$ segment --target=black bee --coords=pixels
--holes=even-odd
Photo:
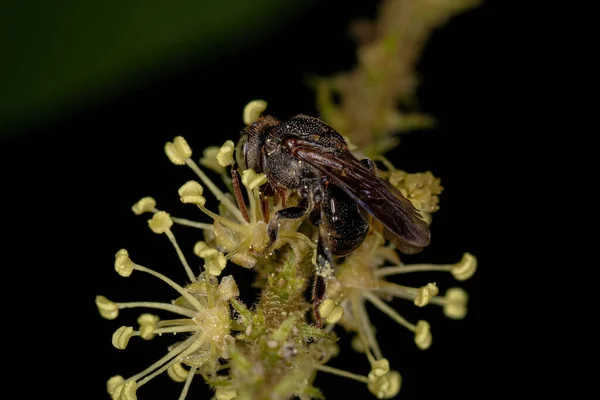
[[[333,256],[346,256],[359,247],[367,235],[371,221],[377,223],[387,239],[394,243],[401,252],[411,255],[420,251],[431,242],[429,227],[409,200],[405,198],[397,188],[378,176],[375,166],[369,159],[358,160],[349,150],[343,137],[320,119],[304,115],[298,115],[289,119],[280,121],[270,116],[263,116],[242,131],[236,150],[236,161],[242,169],[250,168],[259,173],[265,173],[269,181],[261,188],[263,214],[268,225],[268,233],[271,244],[277,240],[280,219],[298,219],[307,215],[311,223],[318,228],[317,267],[313,294],[314,308],[317,324],[321,326],[321,318],[317,309],[325,296],[327,278],[332,274]],[[283,207],[270,219],[267,206],[268,196],[276,195],[282,199]],[[289,189],[298,193],[301,200],[296,206],[286,207],[286,193]],[[233,167],[232,174],[236,196],[241,207],[243,203],[236,166]],[[248,216],[243,206],[244,216]]]

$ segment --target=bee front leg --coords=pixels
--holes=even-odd
[[[297,206],[285,208],[277,211],[269,222],[267,229],[268,237],[269,241],[264,250],[258,251],[251,249],[253,254],[259,256],[264,255],[278,239],[278,234],[280,226],[280,220],[285,219],[298,219],[303,217],[308,211],[309,202],[304,198]]]
[[[232,187],[233,185],[234,192],[238,206],[246,222],[250,222],[250,221],[246,206],[241,189],[239,174],[237,170],[237,165],[233,164],[231,169]]]
[[[277,211],[273,217],[270,221],[268,225],[268,234],[271,246],[278,238],[278,233],[281,219],[298,219],[303,217],[307,213],[308,209],[308,200],[304,197],[297,206],[285,208]]]

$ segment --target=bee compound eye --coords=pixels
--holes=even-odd
[[[244,134],[240,139],[237,145],[235,155],[238,166],[243,170],[247,169],[247,158],[248,136]]]

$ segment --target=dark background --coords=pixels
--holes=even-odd
[[[83,389],[83,398],[108,398],[104,383],[111,375],[133,375],[161,356],[172,340],[163,337],[148,343],[133,339],[125,352],[114,349],[109,342],[113,331],[121,325],[133,325],[139,311],[123,312],[117,321],[102,320],[94,307],[95,294],[102,294],[115,301],[170,300],[174,294],[168,287],[141,273],[124,280],[113,272],[114,252],[125,246],[134,260],[182,282],[186,277],[168,240],[149,231],[145,217],[134,216],[129,206],[147,194],[157,198],[159,208],[192,219],[204,218],[178,202],[177,187],[195,176],[187,168],[173,166],[163,154],[164,143],[179,134],[188,139],[197,160],[203,148],[236,138],[242,126],[241,113],[247,101],[259,98],[269,101],[268,112],[281,118],[299,113],[316,114],[314,94],[306,82],[311,75],[327,76],[353,67],[356,49],[346,29],[353,18],[374,16],[377,3],[310,3],[269,28],[268,33],[245,37],[244,33],[229,36],[209,51],[188,51],[130,74],[121,88],[102,91],[99,84],[85,99],[74,96],[63,109],[34,114],[25,122],[5,124],[0,144],[0,157],[5,189],[4,200],[12,239],[6,250],[12,281],[25,286],[42,310],[35,313],[40,326],[27,332],[41,342],[34,351],[42,359],[62,359],[70,365],[67,380],[76,398]],[[448,320],[437,306],[418,309],[406,301],[396,300],[393,307],[412,322],[424,318],[432,324],[433,346],[424,352],[415,347],[412,334],[373,308],[370,313],[383,353],[404,378],[399,399],[478,398],[483,394],[478,381],[487,373],[485,355],[489,345],[488,331],[483,327],[482,292],[488,283],[482,277],[495,266],[493,241],[486,220],[489,204],[484,194],[489,166],[483,153],[484,138],[495,138],[499,87],[495,78],[504,49],[498,37],[500,19],[492,4],[486,4],[455,18],[433,34],[419,65],[421,81],[418,97],[422,111],[438,119],[436,128],[403,136],[401,145],[387,156],[399,167],[413,173],[429,170],[442,179],[441,211],[434,215],[432,245],[406,262],[456,263],[467,250],[479,259],[479,270],[473,278],[460,284],[444,274],[409,277],[401,283],[419,285],[434,280],[441,289],[461,285],[470,295],[469,313],[463,321]],[[363,384],[321,373],[316,382],[327,398],[372,398]],[[138,391],[139,399],[178,398],[181,385],[173,383],[164,374]],[[343,339],[341,355],[330,364],[365,375],[369,368],[365,356],[354,353]],[[198,238],[196,231],[183,227],[173,229],[190,262],[196,262],[190,248]],[[247,283],[253,275],[246,271],[233,272],[248,302],[253,298]],[[188,398],[210,398],[200,378],[193,383]],[[54,376],[52,364],[43,363],[46,378]],[[49,385],[49,391],[64,391],[56,385]]]

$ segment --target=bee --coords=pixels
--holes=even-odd
[[[263,214],[267,227],[270,246],[277,240],[280,221],[286,219],[299,219],[307,216],[311,224],[317,228],[317,262],[312,297],[317,326],[322,326],[318,307],[325,297],[327,279],[333,275],[333,257],[346,256],[358,248],[366,237],[371,225],[377,225],[387,239],[394,243],[401,252],[408,254],[418,253],[430,243],[430,233],[428,225],[416,208],[397,188],[378,175],[376,167],[372,161],[366,158],[360,160],[351,153],[345,140],[338,132],[318,118],[300,114],[282,121],[270,116],[263,116],[242,130],[236,149],[236,163],[231,170],[235,195],[241,208],[244,203],[239,183],[238,166],[244,169],[252,169],[267,176],[267,182],[260,190]],[[268,199],[271,195],[281,199],[282,207],[270,218],[268,214]],[[297,192],[300,200],[296,206],[286,207],[286,193]]]

